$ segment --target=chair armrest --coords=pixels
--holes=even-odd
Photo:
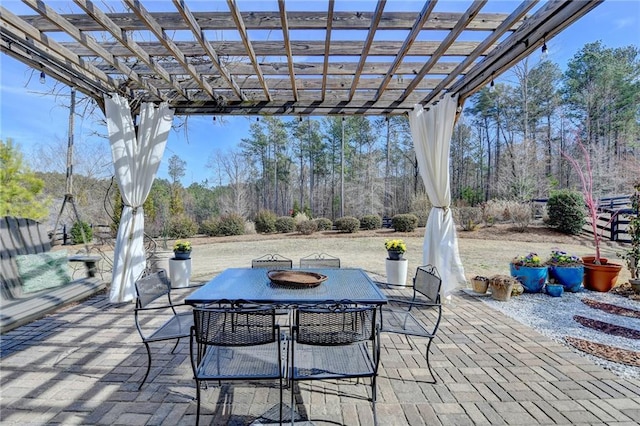
[[[380,281],[374,281],[375,285],[377,286],[384,289],[384,288],[391,289],[410,289],[413,287],[411,286],[407,286],[405,285],[388,283]]]
[[[76,255],[68,257],[68,262],[83,262],[86,266],[88,277],[95,277],[97,270],[97,262],[103,258],[100,256]]]

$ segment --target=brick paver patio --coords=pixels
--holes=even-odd
[[[424,342],[415,338],[413,349],[401,335],[383,335],[381,366],[378,388],[377,419],[379,425],[552,424],[604,424],[637,425],[640,420],[640,381],[621,378],[593,363],[578,353],[493,310],[480,301],[459,293],[444,310],[443,319],[433,350],[432,363],[439,382],[432,384],[424,358]],[[191,377],[188,342],[182,341],[175,353],[171,355],[172,343],[154,345],[154,365],[146,385],[138,392],[138,384],[145,372],[146,352],[134,327],[132,304],[111,305],[106,295],[99,295],[1,336],[0,423],[8,425],[49,424],[195,425],[194,383]],[[368,387],[350,382],[314,382],[301,384],[300,418],[297,424],[332,425],[373,425],[371,405],[365,398]],[[204,391],[202,424],[268,424],[277,418],[278,388],[274,386],[237,384],[210,387]],[[285,389],[284,399],[286,406],[291,390]]]

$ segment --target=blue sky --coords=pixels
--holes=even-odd
[[[2,139],[11,138],[18,143],[26,159],[33,159],[39,146],[66,145],[68,122],[69,89],[58,84],[59,96],[43,95],[54,87],[53,80],[47,77],[44,85],[39,82],[39,74],[21,63],[0,53],[0,135]],[[606,47],[617,47],[629,45],[640,46],[640,0],[606,0],[601,5],[553,39],[547,42],[549,59],[557,63],[563,69],[570,58],[587,43],[601,40]],[[224,152],[235,148],[242,138],[247,137],[249,126],[255,117],[228,117],[223,122],[204,116],[192,116],[187,119],[187,132],[183,127],[172,131],[159,173],[159,177],[167,177],[167,165],[169,156],[176,154],[186,161],[188,172],[182,180],[183,185],[211,179],[211,170],[205,167],[209,158],[218,150]],[[110,155],[108,141],[99,135],[106,135],[105,127],[93,118],[76,116],[75,143],[94,146],[105,155]],[[386,9],[401,8],[405,10],[421,9],[422,2],[414,1],[409,2],[389,1]],[[2,0],[3,6],[17,13],[32,13],[25,6],[14,1]],[[451,10],[468,5],[468,2],[440,1],[442,10]],[[287,2],[288,10],[311,10],[312,2],[301,2],[293,3]],[[257,5],[273,10],[271,3],[240,2],[241,9],[257,9]],[[353,2],[338,1],[335,6],[339,9],[353,9]],[[530,56],[534,63],[539,60],[539,51]],[[326,10],[326,6],[320,3],[317,10]],[[221,2],[220,9],[226,10],[226,2]]]

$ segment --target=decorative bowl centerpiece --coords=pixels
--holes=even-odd
[[[322,282],[326,281],[328,277],[322,274],[313,272],[288,270],[269,270],[267,275],[273,284],[294,288],[309,288],[319,286]]]

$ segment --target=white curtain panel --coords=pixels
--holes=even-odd
[[[110,302],[117,303],[132,301],[135,297],[135,282],[142,274],[145,268],[146,257],[144,246],[144,217],[143,204],[149,193],[157,171],[162,159],[173,118],[173,112],[165,102],[158,105],[144,102],[141,106],[137,138],[128,101],[119,95],[105,96],[106,118],[116,177],[124,204],[116,240],[113,271],[110,294]]]
[[[442,277],[442,294],[448,296],[455,288],[467,284],[459,254],[454,221],[450,207],[451,201],[449,174],[449,154],[451,137],[453,130],[458,98],[454,96],[445,95],[444,99],[425,111],[421,105],[416,105],[409,115],[410,127],[420,173],[427,191],[428,198],[433,206],[427,221],[423,246],[423,264],[435,265]]]

